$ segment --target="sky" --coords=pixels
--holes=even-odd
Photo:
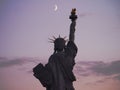
[[[1,0],[0,3],[0,44],[1,42],[0,49],[0,56],[7,57],[40,57],[44,59],[46,59],[50,56],[53,51],[53,44],[49,43],[49,39],[47,38],[52,38],[52,36],[58,37],[60,33],[62,37],[66,36],[69,37],[69,27],[71,22],[69,19],[70,12],[72,8],[76,8],[78,17],[75,35],[75,41],[78,47],[79,51],[76,58],[80,60],[116,60],[120,59],[120,54],[119,56],[120,50],[120,40],[119,42],[120,34],[120,5],[119,7],[120,1],[118,0],[85,0],[52,0],[41,0],[43,1],[38,0],[32,1],[34,0],[17,0],[19,1],[14,0],[8,1],[10,0]],[[54,8],[55,4],[58,6],[58,10],[54,12]]]
[[[120,73],[118,69],[120,69],[119,65],[120,55],[120,0],[0,0],[0,90],[28,90],[26,89],[33,90],[45,90],[39,83],[32,75],[32,68],[40,62],[46,63],[49,57],[53,52],[54,47],[52,43],[50,43],[48,38],[52,38],[52,36],[58,37],[60,34],[63,38],[65,36],[69,37],[69,29],[71,21],[70,22],[69,16],[72,8],[76,8],[78,17],[76,23],[75,42],[78,48],[78,53],[76,57],[76,65],[74,71],[78,79],[78,81],[74,83],[77,90],[81,89],[88,90],[102,90],[100,89],[107,90],[120,90],[119,86],[120,84]],[[55,5],[59,8],[55,11]]]

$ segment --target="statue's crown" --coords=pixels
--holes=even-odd
[[[62,38],[59,34],[59,37],[57,39],[54,35],[52,40],[50,37],[49,39],[50,41],[48,42],[52,43],[61,42],[59,41],[63,42],[61,41],[66,42],[69,40],[65,38],[67,37],[66,36]]]

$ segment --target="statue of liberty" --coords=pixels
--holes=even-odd
[[[60,37],[60,36],[57,38],[54,37],[54,41],[53,39],[51,39],[54,44],[54,52],[50,57],[47,64],[44,67],[41,63],[39,64],[34,68],[33,69],[34,75],[41,83],[45,88],[46,86],[46,90],[75,90],[73,86],[73,81],[76,81],[76,79],[73,72],[73,68],[75,64],[75,57],[77,53],[77,46],[76,46],[74,41],[75,37],[75,29],[77,16],[76,13],[76,9],[74,9],[76,8],[72,9],[71,14],[69,17],[70,20],[71,18],[71,22],[72,22],[70,26],[69,40],[67,44],[66,45],[66,41],[65,38]]]

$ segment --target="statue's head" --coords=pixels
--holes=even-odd
[[[63,51],[65,46],[65,42],[67,42],[62,38],[57,38],[56,40],[55,38],[54,45],[54,50],[59,51]]]
[[[65,44],[67,40],[65,40],[66,37],[63,38],[59,36],[58,38],[53,37],[54,39],[55,40],[51,39],[50,39],[53,44],[54,42],[54,50],[60,52],[58,51],[63,51],[65,47]]]

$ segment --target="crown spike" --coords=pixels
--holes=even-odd
[[[50,41],[47,42],[54,43],[55,40],[53,39],[48,38]]]
[[[59,37],[60,38],[61,38],[60,34]]]
[[[49,41],[47,42],[52,43],[53,43],[55,42]]]
[[[50,39],[48,40],[54,41],[54,39],[47,38]]]
[[[62,39],[66,39],[67,36],[66,36]]]
[[[54,37],[53,35],[54,41],[56,39],[55,35]]]

